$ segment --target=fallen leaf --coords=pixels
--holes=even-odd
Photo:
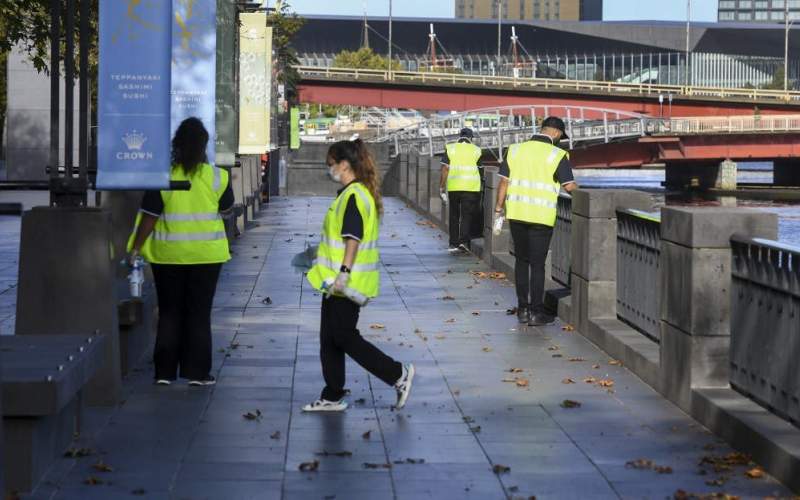
[[[503,474],[507,473],[511,471],[511,468],[507,466],[500,464],[495,464],[492,469],[495,474]]]
[[[260,410],[257,409],[253,412],[248,412],[243,415],[243,416],[246,420],[257,421],[261,420],[262,416],[262,414]]]
[[[445,323],[455,323],[456,320],[453,318],[451,318],[447,320],[446,319]]]
[[[468,424],[470,423],[474,423],[474,419],[472,417],[468,416],[464,416],[463,419],[464,422]]]
[[[519,387],[528,387],[529,385],[529,380],[524,378],[518,378],[516,381],[516,385]]]
[[[480,433],[481,431],[481,426],[477,426],[473,427],[470,427],[470,431],[471,431],[474,433]]]
[[[281,436],[281,435],[280,431],[276,431],[270,435],[270,439],[277,440],[279,440]]]
[[[569,409],[573,408],[577,408],[581,407],[581,403],[577,401],[567,399],[563,401],[562,400],[561,407]]]
[[[719,487],[723,486],[727,482],[727,478],[723,477],[722,477],[714,479],[706,480],[705,483],[706,484],[710,486],[715,486]]]
[[[461,392],[460,390],[454,390],[453,393],[455,396],[459,396]]]
[[[318,470],[319,465],[319,461],[318,460],[314,460],[310,462],[304,462],[299,465],[299,470],[302,472],[310,472]]]
[[[556,345],[552,345],[548,347],[548,351],[556,351],[560,349],[560,347]]]
[[[487,352],[487,353],[492,351],[492,348],[487,346],[488,347],[483,347],[482,350],[483,352]]]
[[[600,367],[600,365],[599,364],[595,364],[591,367],[594,369],[599,369]]]
[[[552,358],[563,358],[563,355],[559,353],[557,353],[552,355]]]
[[[386,328],[385,325],[378,323],[374,323],[370,325],[371,330],[372,329],[384,329]]]
[[[361,405],[365,404],[366,402],[367,401],[363,398],[359,398],[354,401],[354,404]]]
[[[442,340],[446,338],[446,336],[444,335],[436,335],[435,338],[439,340]]]
[[[504,378],[500,380],[502,381],[500,382],[509,383],[514,383],[516,382],[516,378]]]
[[[524,370],[521,368],[512,368],[508,370],[508,372],[513,373],[522,373]]]
[[[381,468],[386,469],[390,469],[392,468],[392,464],[388,463],[370,463],[366,462],[362,464],[364,468],[369,469],[379,469]]]
[[[622,362],[614,359],[613,359],[609,361],[609,365],[616,366],[622,366]]]
[[[269,297],[265,297],[261,302],[266,305],[271,305],[272,303],[272,299]]]
[[[371,437],[371,430],[369,430],[362,434],[362,439],[369,440]]]
[[[337,457],[350,457],[354,454],[353,453],[349,451],[331,452],[325,451],[321,451],[323,452],[318,452],[314,455],[326,457],[332,456]]]
[[[668,466],[663,466],[657,465],[653,467],[654,471],[660,474],[670,474],[674,473],[672,468]]]
[[[566,325],[562,326],[562,330],[567,332],[571,332],[575,330],[575,327],[571,324],[564,324]]]
[[[572,357],[568,359],[568,361],[573,362],[581,362],[585,361],[585,359],[581,357]]]
[[[106,464],[101,460],[96,463],[92,465],[93,469],[100,472],[112,472],[115,470],[110,465]]]
[[[400,463],[415,464],[423,464],[425,463],[425,459],[421,458],[408,458],[403,462]]]
[[[480,312],[478,311],[473,311],[471,314],[474,316],[480,316]]]
[[[571,378],[566,378],[562,380],[562,384],[573,384],[577,383]]]
[[[94,450],[87,448],[70,448],[64,453],[64,457],[69,458],[80,458],[90,456],[94,454]]]
[[[441,298],[441,300],[446,301],[452,301],[456,298],[450,295],[446,295]]]
[[[751,479],[757,479],[762,478],[766,475],[765,474],[764,470],[760,467],[755,467],[745,472],[745,476]]]
[[[89,485],[94,485],[92,486],[99,485],[106,483],[101,479],[93,476],[89,476],[85,481],[84,479],[84,484]]]
[[[131,494],[137,496],[142,496],[146,494],[147,493],[145,489],[141,488],[138,488],[131,491]]]
[[[648,470],[653,468],[654,464],[653,460],[645,459],[637,459],[630,461],[626,462],[625,467],[628,468],[643,470],[647,469]]]
[[[615,386],[614,385],[614,381],[610,379],[604,379],[597,382],[597,385],[601,387],[607,388]]]
[[[589,376],[585,378],[582,381],[588,384],[593,384],[598,381],[597,380],[595,377]]]

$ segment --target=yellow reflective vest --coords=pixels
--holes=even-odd
[[[358,249],[348,285],[348,295],[361,298],[363,302],[378,296],[380,284],[380,256],[378,247],[379,229],[379,216],[373,197],[363,183],[355,182],[347,186],[331,205],[324,220],[321,240],[314,263],[307,276],[309,283],[317,290],[323,291],[323,283],[329,279],[334,280],[340,271],[345,253],[345,243],[342,233],[345,213],[349,198],[355,196],[356,205],[363,221],[363,236]]]
[[[170,177],[171,181],[190,181],[191,189],[187,191],[161,191],[164,208],[156,223],[153,231],[143,245],[140,253],[147,262],[159,264],[205,264],[222,263],[230,260],[229,245],[223,221],[219,212],[219,201],[228,185],[229,179],[228,172],[209,164],[199,164],[193,173],[187,176],[181,166],[173,166]],[[135,226],[128,243],[128,251],[131,250],[141,218],[141,212],[137,217]]]
[[[463,142],[448,144],[446,150],[449,161],[449,167],[447,181],[447,191],[479,192],[481,188],[481,182],[478,164],[482,154],[481,148],[470,143]]]
[[[506,217],[510,220],[541,224],[551,227],[555,225],[557,204],[560,185],[554,178],[558,166],[562,159],[567,156],[567,152],[554,145],[538,141],[528,141],[513,145],[509,149],[507,159],[510,172],[506,203]]]

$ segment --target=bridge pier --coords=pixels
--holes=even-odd
[[[774,161],[774,167],[773,186],[800,187],[800,161],[795,159],[782,159]]]
[[[681,161],[667,162],[665,169],[665,186],[669,189],[694,189],[699,190],[718,189],[728,191],[737,190],[738,175],[737,177],[738,168],[736,163],[730,160],[725,160],[720,163],[713,161],[693,162]]]

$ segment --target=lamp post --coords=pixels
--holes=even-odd
[[[785,3],[785,10],[784,14],[785,26],[785,36],[784,71],[784,92],[788,92],[788,62],[789,40],[789,30],[792,23],[790,22],[789,17],[789,4],[788,0]]]
[[[389,79],[392,80],[392,49],[393,51],[392,42],[392,0],[389,0],[389,13],[388,36],[389,41],[388,44],[388,69]]]
[[[501,41],[502,19],[502,0],[497,0],[498,10],[498,28],[497,55],[497,59],[498,73],[501,65]]]

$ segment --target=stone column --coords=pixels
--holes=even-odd
[[[409,203],[413,206],[417,206],[417,188],[418,166],[420,161],[420,157],[417,153],[409,156],[408,171],[407,175],[408,179],[407,185],[408,199]]]
[[[736,233],[749,237],[777,239],[777,215],[753,210],[728,208],[687,208],[667,207],[662,209],[660,266],[663,286],[661,309],[660,391],[684,410],[692,413],[692,388],[728,387],[729,383],[729,367],[731,264],[730,237]]]
[[[444,226],[442,218],[442,201],[440,197],[439,188],[441,169],[441,162],[440,158],[435,156],[430,159],[430,166],[428,171],[429,203],[429,215],[435,222],[441,226]]]
[[[429,212],[430,205],[429,182],[429,173],[432,157],[428,156],[420,156],[418,165],[417,176],[417,207],[424,213]]]
[[[800,161],[793,159],[782,159],[774,161],[774,172],[773,185],[777,186],[800,187]]]
[[[408,195],[408,175],[409,155],[406,153],[402,153],[398,156],[399,160],[399,184],[398,193],[401,198],[407,199]]]
[[[714,188],[727,191],[733,191],[737,189],[738,185],[737,164],[730,160],[725,160],[719,165],[716,182]]]
[[[617,240],[617,207],[644,210],[649,210],[653,204],[650,195],[642,192],[626,190],[588,190],[580,189],[572,193],[572,211],[571,246],[572,322],[581,333],[590,338],[589,320],[616,318]]]

